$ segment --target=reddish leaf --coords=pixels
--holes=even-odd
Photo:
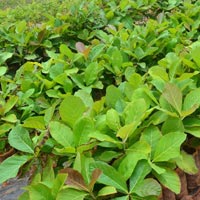
[[[86,191],[88,191],[88,188],[84,181],[83,177],[78,171],[71,168],[66,168],[61,170],[60,169],[60,173],[66,173],[68,174],[67,179],[65,183],[67,185],[77,187],[79,189]]]
[[[91,181],[90,182],[89,187],[90,191],[92,191],[94,186],[94,185],[98,179],[102,172],[100,169],[95,169],[92,173]]]

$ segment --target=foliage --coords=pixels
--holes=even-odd
[[[190,174],[194,174],[198,171],[193,158],[189,153],[188,149],[195,149],[199,143],[200,133],[199,105],[200,107],[199,70],[200,63],[199,56],[200,47],[199,34],[199,21],[200,1],[182,1],[141,1],[121,0],[106,1],[96,0],[91,2],[85,1],[76,1],[71,2],[61,1],[59,6],[48,6],[58,1],[46,1],[41,8],[37,1],[20,8],[27,9],[23,17],[18,13],[19,7],[12,10],[7,20],[0,25],[0,82],[1,86],[0,101],[0,150],[3,154],[11,148],[15,148],[15,154],[3,161],[0,165],[1,172],[0,179],[1,183],[10,178],[16,176],[21,166],[24,171],[32,169],[34,178],[20,199],[63,199],[67,196],[71,199],[156,199],[161,194],[162,184],[177,194],[180,192],[180,181],[175,169],[177,167]],[[7,169],[11,167],[15,169],[11,172]],[[49,12],[44,14],[43,8]],[[9,10],[0,12],[5,14]],[[34,14],[28,17],[30,13]]]

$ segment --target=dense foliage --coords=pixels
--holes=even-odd
[[[44,1],[34,1],[29,4],[20,4],[14,9],[4,7],[0,12],[0,88],[0,151],[4,158],[0,166],[0,183],[16,176],[19,172],[24,173],[31,171],[33,178],[25,193],[21,196],[19,200],[36,199],[61,200],[67,197],[71,200],[92,199],[138,200],[143,199],[154,200],[160,196],[163,185],[177,194],[180,192],[180,180],[175,170],[178,167],[189,174],[194,174],[198,171],[191,153],[199,146],[200,130],[199,108],[200,104],[200,40],[199,36],[200,28],[200,1],[183,0],[175,1],[171,0],[165,1],[145,0],[139,1],[125,0],[117,1],[95,0],[91,1],[81,0],[71,1],[59,0]]]

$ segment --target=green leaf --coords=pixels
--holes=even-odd
[[[107,87],[106,92],[106,104],[112,107],[113,108],[114,108],[116,107],[116,103],[120,100],[118,99],[122,99],[122,94],[118,88],[113,85],[111,85]]]
[[[158,142],[162,136],[161,132],[159,130],[156,126],[149,126],[149,127],[145,129],[143,133],[142,132],[141,140],[146,141],[151,147],[151,155],[154,155],[156,147],[156,146]]]
[[[62,44],[61,43],[59,50],[60,48],[60,52],[64,55],[68,56],[69,59],[73,59],[73,54],[71,50],[66,46],[68,45]]]
[[[25,120],[23,125],[22,126],[27,128],[31,128],[35,129],[44,130],[46,129],[45,125],[44,118],[43,116],[33,116],[35,117],[30,117]]]
[[[176,172],[170,169],[166,169],[166,171],[164,173],[160,174],[158,174],[154,172],[154,174],[161,184],[162,184],[166,187],[169,188],[169,189],[177,194],[181,193],[180,192],[181,185],[179,176],[176,173]]]
[[[154,66],[150,68],[148,72],[151,76],[153,79],[161,79],[165,81],[168,81],[169,80],[168,73],[167,73],[165,68],[158,66]]]
[[[107,111],[106,116],[106,123],[109,128],[115,131],[116,131],[121,127],[120,122],[120,120],[119,115],[117,111],[113,109],[111,109]]]
[[[14,107],[18,100],[18,97],[16,96],[11,96],[6,103],[4,107],[4,114],[8,112]]]
[[[140,121],[141,121],[143,116],[144,116],[145,112],[147,109],[146,103],[143,98],[142,100],[141,98],[136,100],[135,100],[128,104],[125,109],[124,112],[125,123],[128,124],[132,123],[133,122],[134,122],[139,125]]]
[[[21,156],[17,155],[14,155],[10,157],[3,161],[0,165],[0,171],[3,173],[0,173],[0,184],[9,179],[12,178],[16,177],[18,172],[19,168],[27,162],[31,157],[26,155]]]
[[[13,124],[7,123],[3,123],[5,124],[0,125],[0,135],[5,133],[8,132],[12,127],[13,129]]]
[[[67,126],[60,122],[56,121],[51,121],[49,125],[49,128],[51,136],[60,144],[64,147],[68,147],[73,146],[73,133],[71,129]]]
[[[84,144],[88,143],[90,137],[89,136],[91,133],[92,135],[94,131],[95,133],[95,129],[93,121],[89,118],[85,117],[83,117],[75,123],[74,126],[73,133],[74,131],[74,142],[76,147],[81,145]]]
[[[76,121],[82,116],[86,109],[85,105],[84,104],[80,98],[75,96],[70,95],[65,98],[60,105],[59,110],[60,115],[63,121],[65,122],[72,127],[73,127]]]
[[[33,144],[29,135],[29,133],[26,129],[19,125],[15,127],[10,131],[10,132],[8,136],[8,140],[10,145],[16,149],[21,151],[29,153],[34,154],[34,148]]]
[[[161,130],[163,134],[166,134],[172,132],[184,132],[185,128],[184,130],[184,126],[183,123],[181,119],[176,117],[171,117],[169,116],[164,123],[163,122],[162,128]]]
[[[1,118],[1,120],[3,120],[7,122],[14,123],[18,122],[17,121],[17,118],[15,114],[10,114],[6,116]]]
[[[149,154],[151,150],[149,144],[143,141],[138,141],[138,142],[131,146],[130,149],[127,150],[127,154],[125,156],[121,161],[119,165],[118,171],[122,174],[123,174],[123,176],[127,181],[130,178],[136,166],[139,161],[139,160],[143,159],[147,159],[148,157],[148,152]]]
[[[29,196],[30,200],[40,199],[43,200],[54,200],[53,195],[51,193],[51,189],[42,183],[38,183],[35,185],[31,185],[25,188],[29,191]]]
[[[105,196],[117,193],[117,191],[115,187],[111,186],[106,186],[101,189],[99,191],[97,196],[100,197],[101,196]]]
[[[171,159],[179,156],[180,154],[180,147],[182,143],[183,143],[186,138],[186,136],[184,133],[178,132],[172,132],[162,136],[162,137],[158,142],[156,146],[156,148],[155,152],[153,156],[153,162],[158,162],[167,161]]]
[[[138,184],[134,190],[134,194],[135,193],[140,196],[142,197],[151,196],[159,196],[161,193],[162,189],[160,185],[157,181],[152,178],[148,178],[144,180],[139,184]]]
[[[133,193],[136,186],[142,182],[147,175],[151,172],[151,168],[147,161],[146,160],[142,160],[138,162],[130,178],[130,187],[129,189],[130,193]]]
[[[1,67],[0,68],[0,76],[4,76],[2,75],[6,74],[7,70],[7,67],[3,67],[5,66]]]
[[[191,55],[193,60],[195,61],[198,66],[199,68],[200,66],[200,60],[199,56],[200,48],[200,43],[198,42],[194,42],[192,45]]]
[[[192,155],[187,154],[185,151],[181,151],[181,156],[175,159],[176,163],[180,169],[181,169],[188,174],[196,174],[198,172],[198,168],[197,167],[194,159]]]
[[[169,104],[178,111],[179,114],[181,114],[182,106],[182,93],[180,89],[175,85],[171,83],[167,83],[165,86],[162,96],[166,99]]]
[[[183,110],[188,110],[192,108],[192,107],[196,105],[197,106],[199,107],[200,105],[200,88],[197,88],[189,92],[186,96],[184,100],[183,106]]]
[[[20,34],[25,31],[26,27],[26,21],[23,20],[17,23],[16,24],[16,33],[19,34]]]
[[[91,62],[87,67],[85,70],[84,76],[85,78],[86,84],[87,86],[90,85],[98,79],[99,67],[97,62]]]
[[[117,49],[113,48],[112,52],[111,61],[114,71],[116,74],[120,74],[121,67],[123,62],[123,58],[121,52],[116,48]]]
[[[85,196],[89,195],[86,192],[70,188],[65,188],[67,189],[62,189],[58,194],[56,200],[66,200],[66,198],[67,196],[67,199],[72,200],[84,200]]]
[[[105,44],[99,44],[97,45],[91,49],[91,51],[89,55],[89,57],[93,62],[100,54],[101,56],[101,53],[105,47]]]
[[[12,57],[13,53],[7,52],[4,52],[0,53],[0,64],[2,64],[8,59]]]
[[[117,133],[117,137],[119,137],[125,141],[128,139],[126,138],[129,138],[136,129],[138,125],[138,123],[134,122],[130,124],[128,124],[120,128]]]
[[[98,161],[96,162],[91,164],[91,168],[94,169],[98,168],[99,169],[103,172],[102,173],[98,180],[98,182],[102,183],[103,184],[108,186],[112,186],[119,190],[124,192],[126,193],[128,192],[127,189],[126,181],[122,175],[113,167],[109,165],[108,164],[103,162]]]

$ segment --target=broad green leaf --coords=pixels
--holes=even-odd
[[[96,162],[91,164],[91,168],[94,169],[98,168],[99,169],[103,172],[102,173],[98,180],[98,182],[102,183],[103,184],[108,186],[112,186],[119,190],[124,192],[126,193],[128,192],[127,189],[126,181],[122,175],[122,174],[118,172],[115,168],[111,166],[106,163],[98,161]]]
[[[185,132],[190,134],[198,138],[200,138],[200,127],[185,127]]]
[[[15,114],[10,114],[6,116],[1,118],[1,120],[3,120],[7,122],[14,123],[18,122],[17,121],[17,118]]]
[[[21,22],[16,23],[16,30],[15,30],[17,34],[20,34],[25,31],[26,27],[26,21],[22,20],[24,21],[19,21]]]
[[[93,99],[90,93],[89,93],[84,90],[78,90],[74,95],[80,98],[81,98],[81,99],[85,105],[89,108],[92,108],[93,104],[94,104]]]
[[[44,118],[43,116],[33,116],[35,117],[30,117],[25,120],[23,125],[22,126],[27,128],[31,128],[35,129],[44,130],[46,129],[45,125]]]
[[[89,57],[93,62],[100,54],[101,56],[101,53],[105,47],[105,44],[99,44],[95,46],[91,49],[90,55],[89,53]]]
[[[181,185],[179,176],[178,176],[176,172],[170,169],[166,169],[166,171],[164,173],[160,174],[158,174],[154,172],[154,174],[161,184],[162,184],[166,187],[169,188],[169,189],[177,194],[181,193],[180,192]]]
[[[82,116],[86,109],[85,105],[84,104],[80,98],[75,96],[70,95],[65,98],[60,105],[59,110],[60,115],[63,121],[65,122],[72,127],[73,127],[76,121]]]
[[[105,196],[117,193],[117,191],[115,187],[111,186],[106,186],[101,189],[99,191],[97,196],[100,197],[101,196]]]
[[[200,66],[200,59],[199,55],[200,49],[200,43],[198,42],[194,43],[193,42],[191,53],[192,58],[196,63],[198,66],[199,68]]]
[[[138,142],[131,146],[130,149],[128,149],[126,154],[124,158],[121,161],[119,165],[118,171],[121,173],[126,180],[130,178],[136,166],[139,161],[140,160],[149,158],[148,157],[148,152],[149,154],[151,150],[149,144],[143,141],[138,141]]]
[[[192,108],[192,107],[196,105],[197,106],[199,107],[200,105],[200,88],[197,88],[189,92],[186,96],[184,100],[183,106],[183,110],[188,110]]]
[[[179,156],[180,154],[180,147],[182,143],[183,143],[186,138],[186,136],[184,133],[180,132],[172,132],[162,136],[162,137],[158,142],[156,146],[156,148],[155,152],[153,156],[153,162],[158,162],[167,161],[171,159]]]
[[[68,45],[62,44],[61,44],[59,48],[61,53],[64,55],[68,56],[69,59],[73,59],[73,54],[71,50],[66,46]]]
[[[165,81],[168,81],[169,80],[168,73],[167,73],[165,68],[158,66],[154,66],[150,68],[148,72],[153,79],[161,79]]]
[[[4,114],[8,112],[14,107],[18,100],[18,97],[16,96],[11,96],[6,103],[4,107]]]
[[[185,151],[181,151],[181,156],[175,159],[176,163],[180,169],[181,169],[188,174],[196,174],[198,172],[198,168],[197,167],[194,159],[192,155],[187,154]]]
[[[3,173],[0,173],[0,184],[9,179],[12,178],[16,177],[18,172],[19,168],[27,162],[31,157],[27,155],[21,155],[23,156],[16,155],[14,155],[10,157],[3,161],[0,165],[0,171]]]
[[[57,121],[51,121],[49,125],[49,128],[51,136],[60,144],[64,147],[69,147],[73,146],[73,133],[71,129],[69,127],[62,123]]]
[[[99,67],[97,62],[93,62],[91,63],[86,67],[84,75],[85,81],[87,86],[90,85],[97,80],[98,80]]]
[[[142,182],[147,175],[151,172],[151,168],[147,161],[146,160],[142,160],[138,162],[130,178],[130,184],[129,189],[130,193],[133,193],[136,186]]]
[[[52,190],[52,194],[54,197],[55,198],[60,190],[61,190],[64,185],[65,182],[67,178],[67,174],[57,174],[57,175],[53,182]]]
[[[2,64],[8,59],[12,57],[13,53],[7,52],[4,52],[0,53],[0,64]]]
[[[120,51],[117,49],[113,48],[111,59],[111,61],[114,71],[116,74],[120,74],[121,68],[123,62],[123,58]]]
[[[128,124],[120,128],[117,133],[117,137],[119,137],[125,141],[129,138],[136,129],[139,123],[135,122],[130,123],[132,124]]]
[[[2,75],[6,74],[7,70],[7,67],[3,67],[5,66],[1,67],[0,68],[0,76],[4,76]]]
[[[141,183],[137,185],[133,192],[142,197],[151,196],[159,196],[161,193],[162,189],[160,185],[157,181],[152,178],[148,178],[144,180]]]
[[[176,117],[171,117],[169,116],[164,123],[163,122],[162,128],[161,130],[163,134],[166,134],[172,132],[184,132],[184,127],[183,123],[181,119]]]
[[[157,174],[161,174],[165,172],[166,170],[164,168],[157,165],[153,163],[149,160],[148,161],[148,162],[151,167]]]
[[[0,135],[3,134],[7,132],[12,128],[13,128],[14,125],[9,123],[3,123],[5,124],[0,125]]]
[[[111,109],[107,111],[106,116],[106,123],[109,128],[115,131],[116,131],[121,127],[120,122],[120,120],[119,115],[117,111],[113,109]]]
[[[123,97],[122,94],[118,88],[113,85],[111,85],[107,87],[106,92],[106,104],[112,107],[113,108],[117,107],[116,106],[117,101]]]
[[[138,99],[128,104],[124,111],[124,116],[126,125],[127,124],[131,124],[129,123],[135,122],[139,125],[140,122],[145,113],[145,112],[147,109],[146,103],[145,103],[144,99]]]
[[[177,110],[179,114],[181,114],[182,106],[182,93],[180,89],[175,85],[171,83],[167,83],[165,86],[162,96],[167,100],[167,102]]]
[[[156,126],[149,126],[149,127],[145,129],[141,136],[141,140],[146,141],[151,147],[151,155],[154,155],[155,149],[157,148],[155,148],[158,142],[162,136],[161,132],[159,130]]]
[[[10,145],[14,148],[23,152],[34,154],[34,147],[30,137],[29,133],[26,129],[19,125],[15,127],[10,131],[10,132],[8,136],[8,141]]]
[[[90,138],[89,135],[93,133],[94,131],[95,133],[95,129],[93,121],[89,118],[85,117],[83,117],[75,123],[74,126],[73,132],[74,136],[73,135],[74,139],[74,142],[76,147],[80,146],[80,145],[88,143]]]
[[[65,188],[67,189],[62,189],[58,194],[56,200],[66,200],[66,198],[67,196],[67,199],[72,200],[84,200],[85,196],[89,195],[86,192],[70,188]]]
[[[129,200],[129,195],[125,196],[123,196],[114,198],[111,200]]]
[[[29,199],[32,200],[38,199],[45,200],[54,200],[54,198],[52,194],[51,193],[51,189],[42,183],[39,183],[35,185],[31,185],[25,188],[29,191]]]

